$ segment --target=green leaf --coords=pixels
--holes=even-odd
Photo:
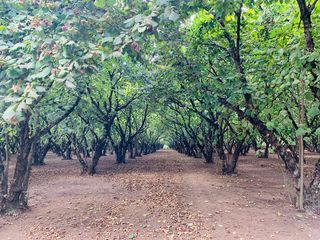
[[[145,32],[146,28],[146,26],[143,26],[138,28],[138,32],[141,33]]]
[[[169,6],[168,5],[165,9],[165,10],[163,14],[164,17],[172,21],[175,21],[180,17],[179,14],[174,11],[173,7]]]
[[[310,132],[312,130],[310,128],[306,128],[303,126],[299,127],[296,131],[296,135],[297,137],[302,136],[306,135],[305,134]]]
[[[111,42],[113,42],[114,38],[112,37],[106,37],[102,39],[102,43]]]
[[[174,21],[178,20],[180,16],[179,15],[179,14],[174,11],[173,10],[169,16],[169,20]]]
[[[310,62],[315,61],[319,59],[320,59],[320,53],[319,53],[315,51],[316,52],[311,53],[308,58],[308,59]]]
[[[278,50],[280,51],[278,51],[281,57],[284,53],[284,49],[282,48],[280,49]]]
[[[320,114],[320,111],[318,107],[312,107],[308,112],[309,116],[312,118]]]
[[[46,90],[46,88],[41,86],[36,86],[35,88],[37,92],[45,92]]]
[[[124,21],[124,23],[126,28],[129,28],[133,26],[135,22],[135,18],[131,18]]]
[[[308,101],[314,101],[314,97],[312,93],[311,92],[307,92],[305,95],[305,100]]]
[[[311,141],[310,137],[304,137],[304,140],[308,142]]]
[[[94,5],[98,8],[104,8],[106,4],[106,0],[95,0]]]
[[[118,45],[122,43],[122,37],[119,36],[115,38],[113,43],[114,45]]]
[[[6,122],[10,123],[11,119],[15,116],[15,112],[13,107],[12,106],[8,108],[7,108],[3,114],[2,117]]]
[[[67,63],[68,61],[69,63],[69,60],[64,58],[59,60],[59,65],[63,65]]]
[[[18,43],[14,45],[10,48],[10,52],[15,51],[21,48],[24,48],[25,46],[25,44],[23,43]]]
[[[133,233],[129,235],[129,239],[132,239],[136,238],[135,234]]]
[[[37,93],[35,89],[31,89],[28,94],[28,97],[35,99],[38,98],[39,95]]]
[[[269,130],[273,130],[275,127],[275,123],[271,121],[269,122],[267,122],[266,125]]]
[[[32,62],[27,63],[22,65],[19,65],[20,68],[25,69],[30,69],[34,68],[34,63]]]
[[[67,75],[67,71],[66,70],[62,70],[58,73],[57,77],[59,78],[63,78]]]
[[[70,81],[67,80],[65,83],[67,88],[75,89],[74,88],[76,87],[75,84]]]
[[[17,78],[21,76],[23,72],[23,70],[15,68],[10,68],[7,73],[9,77],[13,78]]]
[[[88,53],[84,55],[81,59],[85,60],[88,59],[92,58],[93,56],[94,55],[90,52],[88,52]]]
[[[1,45],[0,47],[0,51],[7,50],[9,47],[6,45]]]
[[[47,67],[45,68],[40,72],[31,76],[30,78],[33,79],[39,79],[47,77],[51,72],[51,67]]]
[[[305,130],[302,128],[300,128],[296,130],[296,136],[303,136],[305,134]]]
[[[157,0],[157,3],[156,4],[160,6],[164,5],[168,5],[170,2],[170,0]]]

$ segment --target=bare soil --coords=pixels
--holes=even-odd
[[[46,159],[46,165],[33,168],[30,189],[30,210],[18,216],[5,216],[0,218],[0,240],[23,240],[38,239],[49,240],[64,239],[68,240],[137,239],[179,239],[183,240],[196,239],[202,240],[209,239],[255,239],[320,240],[320,216],[299,212],[290,204],[289,189],[287,185],[290,181],[282,171],[283,167],[278,159],[258,159],[253,155],[241,157],[237,176],[222,176],[217,165],[205,164],[203,160],[186,157],[171,150],[162,150],[157,153],[132,160],[123,165],[115,165],[114,156],[104,157],[98,167],[98,174],[92,177],[79,175],[79,167],[76,160],[64,161],[51,154]]]

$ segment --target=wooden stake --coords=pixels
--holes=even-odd
[[[300,183],[299,202],[299,210],[304,210],[303,201],[304,203],[304,143],[303,139],[304,139],[303,135],[301,136],[299,136],[299,165],[300,175],[300,179],[299,183]],[[303,126],[304,124],[305,118],[304,120],[305,113],[304,100],[304,91],[305,85],[304,80],[301,80],[301,90],[300,109],[299,120],[300,126]]]
[[[6,154],[4,175],[4,182],[6,190],[7,192],[8,190],[8,181],[9,165],[10,158],[9,143],[8,130],[6,130],[5,137],[5,152]]]

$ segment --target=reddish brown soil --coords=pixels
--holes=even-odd
[[[129,160],[127,164],[119,166],[115,164],[112,155],[102,159],[96,176],[80,176],[77,161],[63,161],[51,155],[47,156],[47,165],[33,168],[30,193],[30,210],[18,216],[8,216],[0,218],[0,240],[14,240],[37,239],[49,240],[64,239],[70,240],[119,239],[179,239],[183,240],[196,239],[202,240],[209,239],[223,240],[228,239],[254,239],[258,240],[275,239],[301,240],[305,239],[320,240],[320,217],[306,213],[300,213],[291,206],[289,201],[288,188],[284,184],[286,177],[282,174],[280,162],[276,159],[257,159],[252,155],[240,158],[238,176],[221,176],[216,166],[205,164],[203,160],[190,158],[170,150],[162,150],[157,153],[134,160]]]

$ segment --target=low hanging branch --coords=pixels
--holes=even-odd
[[[50,123],[44,128],[35,133],[34,136],[32,136],[30,140],[33,142],[35,140],[39,138],[49,132],[52,128],[58,124],[70,115],[75,109],[79,103],[81,99],[81,98],[80,94],[76,99],[73,105],[67,110],[59,117],[52,122]]]

